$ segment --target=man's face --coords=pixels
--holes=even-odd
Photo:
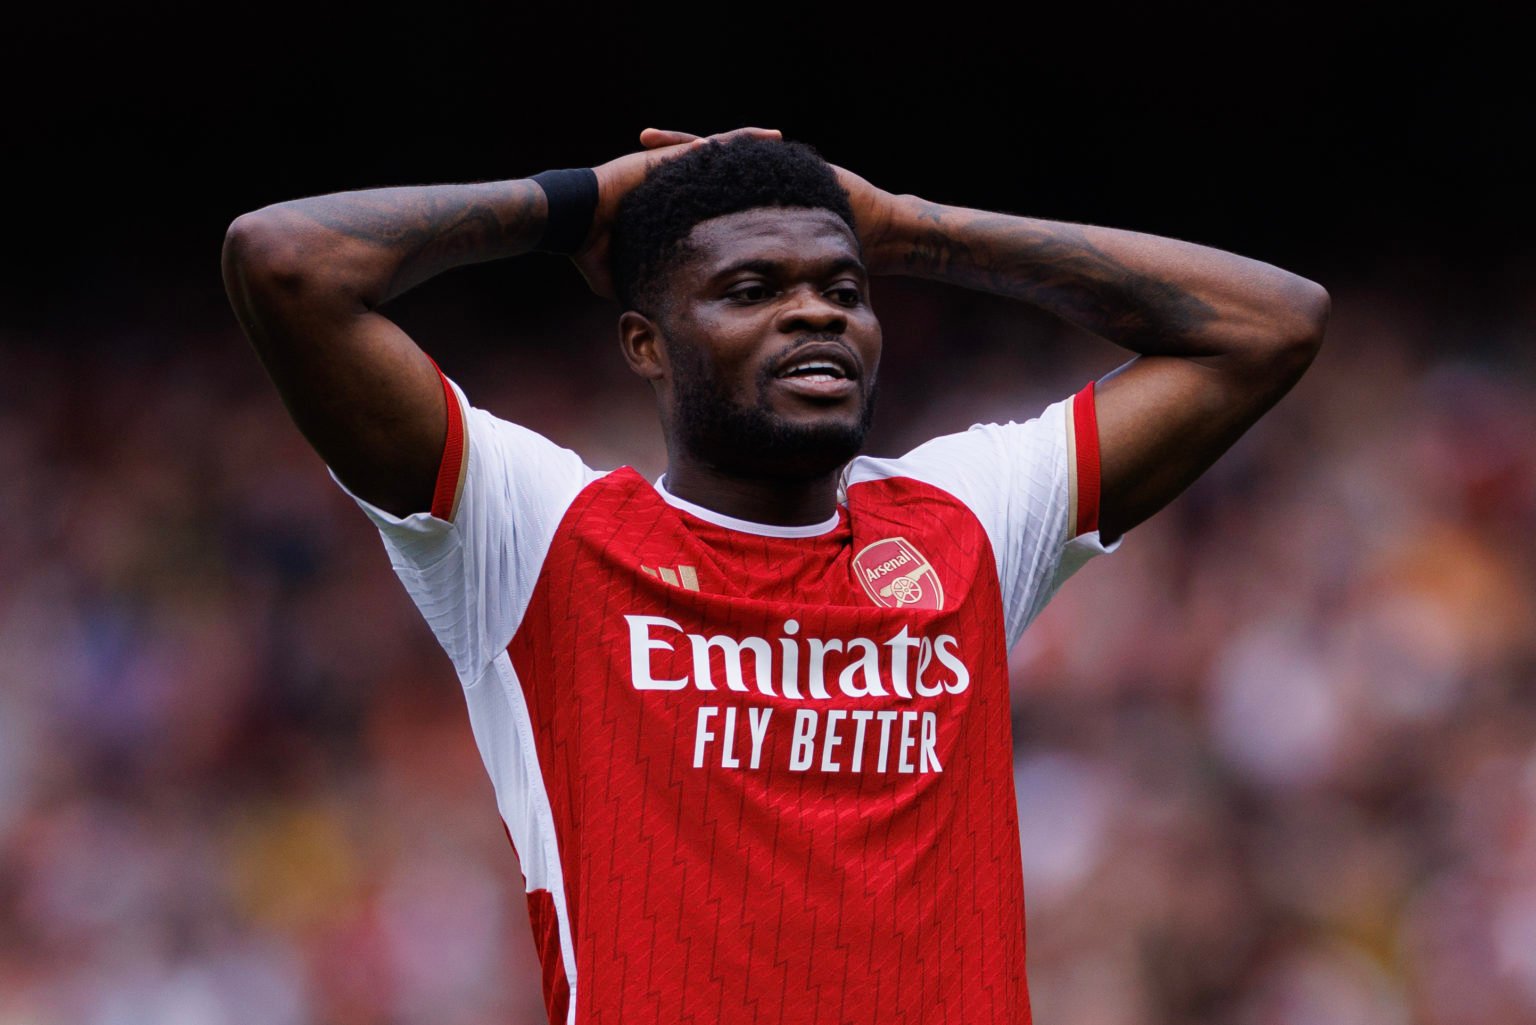
[[[709,466],[750,476],[812,477],[834,471],[859,451],[871,420],[882,334],[869,302],[867,278],[854,235],[840,218],[824,209],[760,208],[701,222],[688,237],[689,253],[667,279],[667,305],[657,324],[668,373],[661,378],[663,414],[672,442]]]

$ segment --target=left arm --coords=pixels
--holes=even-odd
[[[1101,462],[1100,537],[1107,544],[1152,515],[1181,493],[1296,383],[1319,350],[1329,310],[1329,295],[1320,285],[1268,264],[1195,244],[1128,231],[1049,221],[942,205],[880,191],[855,175],[839,170],[852,198],[869,273],[925,277],[1024,300],[1140,354],[1094,384]]]

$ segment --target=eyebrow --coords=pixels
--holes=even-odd
[[[754,272],[766,275],[772,275],[782,271],[787,261],[764,258],[751,258],[732,263],[711,275],[709,281],[713,283],[732,275],[743,272]],[[854,257],[841,256],[819,267],[820,272],[824,277],[852,270],[857,272],[861,276],[867,276],[867,271],[862,262]]]

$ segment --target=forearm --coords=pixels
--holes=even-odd
[[[1200,245],[1128,231],[1036,219],[935,204],[909,195],[893,197],[890,221],[870,253],[871,270],[933,279],[1024,300],[1138,353],[1202,358],[1217,362],[1272,358],[1275,354],[1317,345],[1326,316],[1327,296],[1320,286],[1271,265]]]
[[[452,267],[530,252],[544,231],[546,211],[544,192],[529,179],[497,182],[371,189],[317,196],[276,204],[238,218],[230,227],[225,246],[225,270],[302,287],[308,302],[344,304],[369,311],[421,282]]]

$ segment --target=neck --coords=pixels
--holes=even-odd
[[[676,497],[736,519],[779,526],[803,526],[824,522],[836,512],[839,474],[836,470],[810,478],[767,478],[736,475],[684,459],[674,458],[669,461],[665,482],[666,490]]]

